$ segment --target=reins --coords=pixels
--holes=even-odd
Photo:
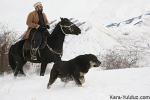
[[[70,27],[74,25],[75,24],[68,25],[70,26],[64,25],[59,24],[62,32],[63,32],[64,35],[66,35],[66,34],[63,29],[63,27],[68,28],[70,29],[68,30],[72,29]],[[62,51],[61,53],[59,52],[57,52],[54,50],[47,44],[48,49],[52,52],[61,56],[62,55]]]

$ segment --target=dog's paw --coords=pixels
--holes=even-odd
[[[52,86],[48,84],[47,87],[47,89],[50,89],[51,87]]]

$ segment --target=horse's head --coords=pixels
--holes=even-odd
[[[59,23],[60,26],[62,31],[63,31],[64,34],[72,34],[77,35],[81,33],[81,31],[79,27],[78,27],[68,19],[66,18],[60,18],[61,20]]]

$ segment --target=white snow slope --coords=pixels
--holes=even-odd
[[[30,76],[26,77],[19,77],[15,79],[13,75],[9,75],[2,77],[0,77],[0,99],[3,100],[111,100],[109,96],[122,96],[124,95],[129,96],[127,95],[134,96],[150,96],[150,78],[149,76],[150,68],[146,67],[144,68],[133,68],[129,69],[113,70],[107,70],[107,71],[95,69],[91,69],[88,74],[87,73],[85,77],[86,81],[83,87],[78,87],[72,82],[68,83],[64,88],[64,83],[63,83],[58,79],[52,86],[49,90],[45,88],[47,84],[49,79],[49,75],[44,75],[46,76],[42,77],[35,75]],[[136,100],[140,100],[142,99],[138,99]]]

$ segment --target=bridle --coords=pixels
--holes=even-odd
[[[71,27],[75,24],[71,23],[73,24],[66,26],[68,25],[63,25],[59,24],[60,27],[62,32],[63,32],[64,35],[67,35],[63,29],[64,28],[69,28],[69,29],[72,33],[72,31]],[[54,50],[47,44],[46,46],[48,47],[49,51],[51,51],[53,53],[60,55],[60,58],[62,56],[62,52],[58,52]]]
[[[63,25],[59,24],[62,32],[63,32],[63,34],[67,35],[63,29],[64,28],[68,28],[70,32],[71,31],[72,33],[72,29],[71,28],[74,24],[73,23],[70,25]]]

